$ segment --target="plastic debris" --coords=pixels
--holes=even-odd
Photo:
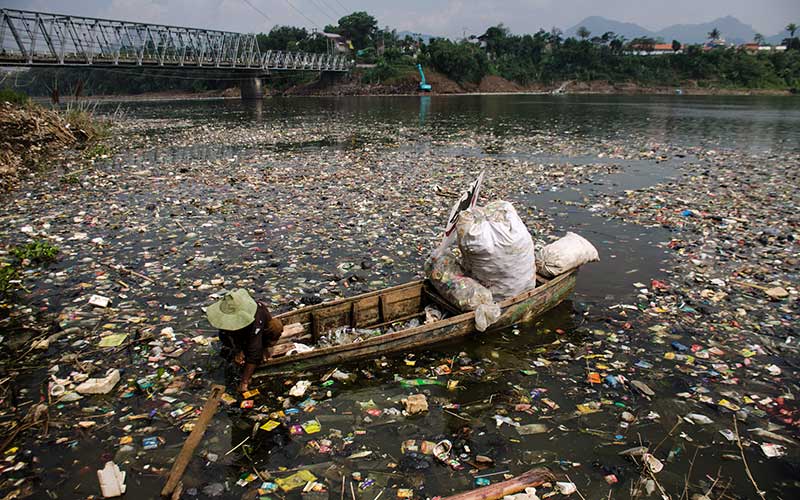
[[[95,378],[87,379],[76,387],[75,386],[75,391],[80,394],[108,394],[120,380],[120,372],[116,369],[112,369],[102,378]]]
[[[401,400],[405,410],[409,415],[413,415],[426,412],[428,411],[428,403],[425,394],[414,394],[416,395],[411,395]]]
[[[112,461],[107,461],[103,469],[97,471],[98,480],[100,484],[101,492],[104,498],[111,498],[121,496],[125,493],[126,489],[125,481],[126,473],[121,471],[119,467]]]
[[[303,396],[312,383],[306,380],[301,380],[296,383],[289,391],[289,396],[299,397]]]

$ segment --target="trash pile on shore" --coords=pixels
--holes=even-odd
[[[28,195],[13,197],[0,214],[6,244],[46,240],[62,249],[59,263],[26,272],[23,282],[31,293],[5,311],[1,346],[8,355],[2,382],[3,465],[0,495],[99,495],[97,472],[112,460],[124,473],[128,496],[155,497],[213,382],[230,382],[231,374],[217,355],[218,343],[201,310],[228,290],[244,286],[277,311],[396,284],[418,277],[428,251],[439,239],[430,222],[444,219],[453,200],[449,187],[467,185],[481,167],[487,167],[484,198],[510,197],[534,237],[561,236],[552,217],[537,206],[531,194],[581,188],[621,171],[628,160],[658,162],[678,158],[685,173],[679,182],[611,195],[587,196],[578,203],[593,215],[671,231],[663,245],[671,264],[646,279],[630,279],[630,293],[607,297],[600,282],[590,304],[581,299],[531,325],[522,325],[457,346],[255,382],[244,398],[229,394],[185,476],[184,498],[302,497],[427,498],[491,484],[537,466],[548,466],[558,478],[537,489],[537,497],[626,497],[630,491],[704,499],[755,496],[743,463],[769,497],[798,490],[774,469],[792,467],[799,458],[797,388],[797,175],[800,157],[787,153],[768,166],[756,156],[632,141],[540,134],[436,130],[424,145],[417,142],[418,131],[386,122],[326,123],[323,116],[301,126],[265,127],[196,119],[176,121],[130,120],[119,133],[130,132],[118,156],[98,163],[73,185],[45,179],[25,183]],[[630,269],[617,269],[611,279],[626,280]],[[54,321],[50,328],[34,320],[39,314]]]
[[[78,140],[58,113],[33,104],[21,106],[5,102],[0,104],[0,192],[5,192],[13,186],[21,169],[37,170],[41,161],[47,161],[46,156],[56,149],[75,144]]]

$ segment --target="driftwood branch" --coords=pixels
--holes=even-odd
[[[527,488],[540,486],[544,483],[556,479],[549,470],[542,468],[534,468],[512,479],[448,497],[442,500],[495,500],[523,491]]]
[[[180,482],[183,475],[197,447],[202,439],[206,429],[217,410],[220,400],[225,391],[224,387],[220,385],[213,385],[211,393],[205,404],[201,413],[192,431],[183,446],[171,469],[167,482],[161,492],[162,497],[172,497],[174,492],[181,489]]]

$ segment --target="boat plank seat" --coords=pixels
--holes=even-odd
[[[325,332],[344,326],[349,326],[355,328],[373,328],[416,317],[422,309],[422,282],[416,285],[369,296],[356,300],[339,301],[325,307],[319,307],[309,311],[301,312],[285,318],[287,322],[303,324],[304,331],[309,331],[315,344]]]

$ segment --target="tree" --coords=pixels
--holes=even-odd
[[[763,45],[765,41],[765,37],[760,33],[756,33],[754,36],[754,40],[759,46]]]
[[[677,52],[681,50],[682,46],[682,45],[679,41],[675,40],[673,40],[672,43],[672,48],[673,52]]]
[[[621,36],[615,36],[611,41],[609,45],[611,49],[614,54],[621,54],[623,50],[625,43],[625,37],[620,35]]]
[[[502,23],[495,26],[488,28],[484,34],[480,37],[486,44],[486,51],[497,56],[497,53],[506,49],[505,45],[509,35],[509,30]]]
[[[307,29],[290,26],[274,26],[267,35],[262,33],[257,35],[257,40],[260,50],[297,50],[297,44],[302,41],[308,39],[308,34]]]
[[[785,28],[790,34],[791,39],[792,37],[793,39],[798,28],[797,24],[793,23],[789,23]]]
[[[708,36],[709,40],[713,41],[717,40],[721,37],[721,33],[718,28],[715,27],[712,31],[708,33]]]
[[[554,26],[551,30],[549,34],[548,39],[549,43],[556,47],[560,45],[563,39],[563,34],[562,30]]]
[[[338,22],[338,33],[351,41],[356,49],[362,49],[367,47],[373,42],[378,26],[377,20],[366,12],[360,11],[340,18]]]
[[[457,43],[444,39],[432,39],[428,47],[430,61],[436,69],[454,80],[461,82],[478,82],[488,73],[488,62],[485,53],[473,44],[466,42]]]
[[[608,42],[616,38],[617,36],[615,32],[611,31],[606,31],[601,37],[601,38],[604,42]]]
[[[579,27],[576,33],[582,40],[586,40],[591,34],[591,32],[584,26],[580,26],[582,27]]]

